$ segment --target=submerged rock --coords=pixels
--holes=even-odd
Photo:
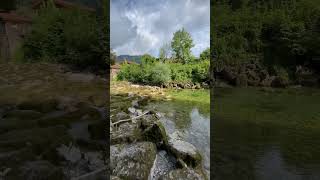
[[[137,142],[139,143],[127,144],[120,144],[110,146],[110,151],[111,165],[110,163],[111,174],[120,178],[127,179],[147,179],[150,173],[154,161],[156,157],[156,147],[154,143],[148,142]]]
[[[171,171],[167,174],[164,175],[159,178],[159,180],[204,180],[206,179],[202,174],[197,172],[193,169],[188,168],[184,168],[182,169],[178,169]]]

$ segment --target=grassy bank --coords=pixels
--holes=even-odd
[[[180,89],[180,90],[165,88],[161,88],[153,86],[145,86],[132,84],[128,82],[124,81],[112,81],[111,84],[111,94],[113,95],[122,94],[126,94],[131,93],[143,96],[149,96],[152,98],[159,100],[168,100],[187,101],[195,103],[200,103],[204,105],[208,105],[209,107],[210,101],[210,91],[208,90],[200,89],[196,90],[186,89]]]

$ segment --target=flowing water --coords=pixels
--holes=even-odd
[[[202,156],[203,160],[203,168],[209,177],[210,163],[210,109],[209,105],[188,102],[178,101],[168,101],[166,102],[156,102],[151,104],[150,108],[156,109],[161,115],[160,121],[164,124],[166,131],[170,134],[177,131],[182,135],[182,139],[194,145],[199,151]]]
[[[218,87],[214,92],[213,136],[214,153],[212,165],[214,169],[213,176],[218,180],[285,180],[320,180],[320,89],[310,89],[304,88],[292,89],[231,88],[219,89]]]

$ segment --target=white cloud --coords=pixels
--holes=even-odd
[[[158,56],[158,50],[163,44],[171,41],[174,32],[183,27],[190,33],[194,41],[195,47],[191,50],[197,57],[201,51],[202,51],[209,46],[210,32],[210,4],[209,0],[130,0],[125,0],[119,1],[113,0],[111,3],[111,22],[110,26],[111,30],[111,47],[115,50],[117,54],[126,54],[135,55],[147,53]]]

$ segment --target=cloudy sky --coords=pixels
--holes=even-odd
[[[199,56],[200,52],[209,47],[210,42],[210,0],[111,0],[111,7],[110,23],[111,33],[111,47],[118,55],[122,55],[126,54],[131,55],[139,55],[147,53],[157,56],[159,55],[159,49],[162,45],[171,41],[174,32],[184,27],[192,36],[195,47],[191,49],[195,56]]]

